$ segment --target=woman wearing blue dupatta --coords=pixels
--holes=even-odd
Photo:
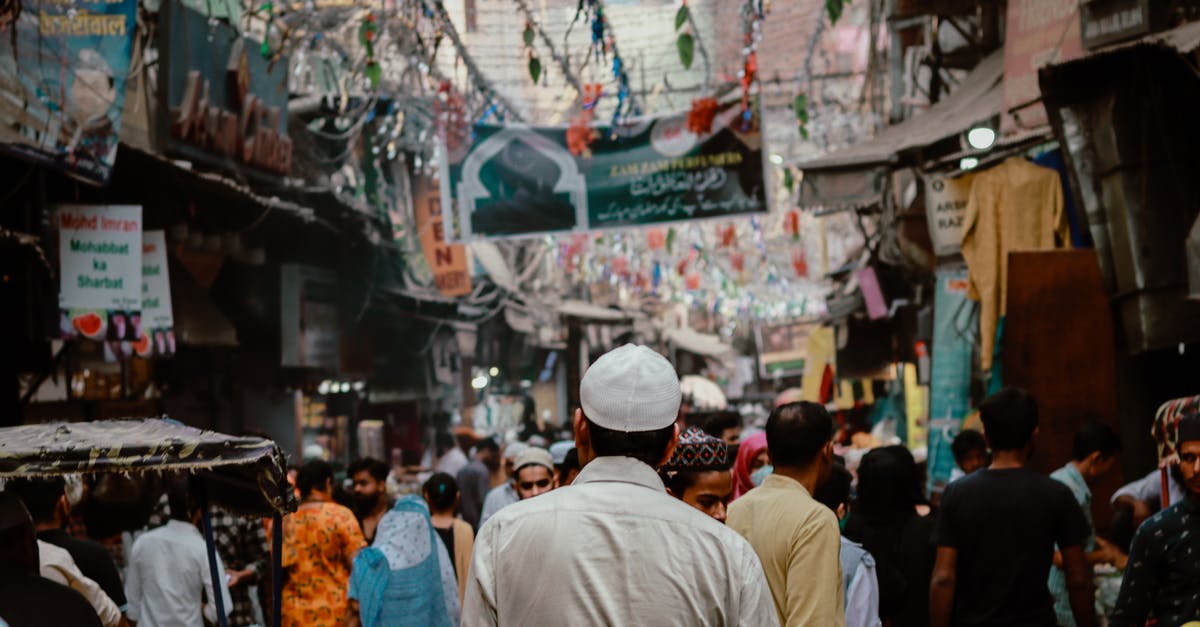
[[[359,552],[354,561],[348,591],[352,613],[356,612],[363,627],[414,625],[434,627],[449,627],[459,624],[459,609],[456,579],[448,552],[434,530],[426,504],[416,496],[408,496],[398,501],[379,523],[373,544]]]

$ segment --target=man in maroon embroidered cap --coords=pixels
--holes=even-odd
[[[732,458],[727,444],[695,427],[689,427],[681,436],[672,457],[661,469],[665,485],[670,493],[684,502],[720,522],[725,523],[726,509],[732,494]]]

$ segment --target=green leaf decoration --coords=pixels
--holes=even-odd
[[[849,0],[825,0],[826,11],[829,17],[831,25],[835,24],[840,18],[843,12],[845,5],[849,4]]]
[[[689,16],[689,10],[687,4],[682,4],[678,10],[675,17],[675,30],[678,31],[683,25],[687,23]]]
[[[366,65],[365,74],[369,81],[373,89],[378,87],[382,77],[382,70],[379,63],[372,61]]]
[[[694,60],[695,42],[693,36],[687,33],[682,33],[677,39],[677,47],[681,62],[685,69],[690,69]]]
[[[542,65],[538,57],[530,57],[528,64],[528,68],[530,76],[534,84],[538,84],[542,71]]]
[[[535,32],[532,26],[527,25],[523,33],[523,40],[526,47],[532,47],[534,43],[535,37]]]
[[[784,167],[784,178],[783,183],[786,189],[790,192],[794,192],[795,180],[791,168]]]
[[[672,253],[674,244],[677,236],[675,229],[673,227],[668,229],[665,245],[668,253]]]
[[[793,107],[797,120],[802,124],[808,122],[809,118],[807,107],[807,98],[805,94],[798,94],[793,101]]]

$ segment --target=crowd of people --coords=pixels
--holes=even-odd
[[[1071,460],[1048,476],[1028,467],[1040,422],[1035,398],[1008,387],[980,403],[983,432],[964,431],[953,440],[956,473],[935,503],[926,497],[922,466],[904,446],[880,446],[853,460],[840,458],[835,442],[839,426],[824,406],[781,395],[761,431],[744,433],[736,412],[682,414],[679,380],[671,362],[646,347],[626,345],[599,358],[580,383],[580,407],[571,420],[573,440],[517,442],[439,434],[433,459],[410,494],[396,490],[396,470],[369,458],[351,464],[342,483],[328,462],[309,459],[294,474],[300,506],[282,522],[282,625],[311,627],[409,625],[774,625],[828,627],[1064,626],[1195,627],[1200,617],[1200,416],[1186,416],[1178,426],[1178,454],[1165,487],[1173,504],[1158,511],[1164,487],[1157,472],[1113,494],[1114,519],[1102,536],[1092,521],[1092,486],[1115,467],[1122,443],[1109,426],[1087,422],[1075,434]],[[0,625],[197,626],[225,621],[236,626],[268,624],[272,586],[268,522],[201,508],[194,477],[170,477],[143,529],[100,543],[79,519],[80,489],[59,479],[12,480],[0,494]],[[217,554],[209,555],[200,523],[209,518]]]

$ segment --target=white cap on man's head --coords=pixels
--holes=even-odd
[[[588,369],[581,382],[580,396],[583,413],[594,424],[607,429],[624,432],[642,432],[660,430],[670,426],[676,421],[681,401],[679,379],[673,366],[668,360],[648,347],[627,344],[602,356]]]

